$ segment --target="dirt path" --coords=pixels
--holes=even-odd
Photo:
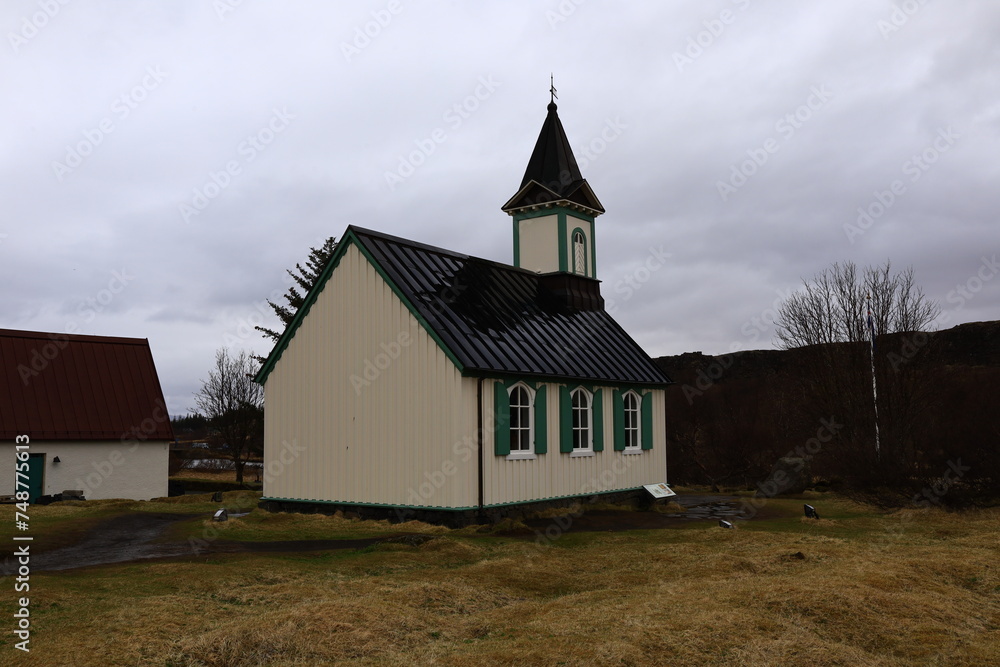
[[[152,559],[232,553],[266,552],[271,553],[288,553],[361,548],[384,541],[423,541],[427,536],[390,535],[364,539],[243,542],[222,540],[198,541],[197,548],[188,542],[157,542],[170,527],[180,522],[202,520],[207,514],[135,513],[109,519],[97,525],[80,541],[74,545],[32,555],[32,571],[55,571]],[[614,531],[679,527],[692,521],[712,521],[720,519],[738,519],[742,508],[742,499],[734,496],[710,495],[682,495],[674,499],[685,508],[684,512],[665,514],[653,512],[589,511],[579,517],[539,519],[524,521],[533,533],[558,523],[562,532],[595,531]],[[758,513],[754,518],[767,518],[774,513]]]
[[[240,542],[223,540],[199,541],[197,549],[187,542],[155,542],[171,526],[179,522],[201,520],[208,516],[204,514],[138,513],[113,518],[99,524],[82,540],[74,545],[32,555],[32,571],[55,571],[142,560],[227,553],[260,552],[297,552],[362,548],[386,539],[391,536],[349,540],[309,540],[270,542]]]

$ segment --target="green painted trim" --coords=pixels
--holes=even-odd
[[[613,413],[613,447],[615,451],[624,451],[626,446],[625,437],[624,408],[624,392],[615,388],[613,395],[612,411]]]
[[[642,429],[640,436],[642,450],[651,450],[653,447],[653,417],[652,412],[653,404],[652,402],[653,394],[648,392],[644,394],[640,394],[640,421]]]
[[[521,218],[514,217],[513,222],[513,265],[516,267],[521,268],[520,259],[520,246],[519,231]]]
[[[603,404],[603,389],[598,389],[592,393],[592,401],[591,406],[593,425],[592,423],[593,433],[592,439],[594,452],[600,452],[604,450],[604,427]]]
[[[567,215],[572,217],[589,223],[593,223],[596,219],[594,217],[572,209],[567,208],[559,207],[566,211]]]
[[[531,386],[531,382],[542,382],[554,384],[564,384],[574,387],[583,386],[589,389],[589,385],[582,383],[593,383],[593,386],[628,389],[634,389],[638,392],[640,387],[645,390],[665,389],[674,383],[658,383],[638,384],[634,382],[627,382],[596,378],[580,378],[560,376],[554,376],[526,373],[519,373],[505,372],[488,369],[480,369],[470,368],[463,371],[462,375],[466,377],[484,378],[496,380],[500,379],[511,384],[521,381]]]
[[[573,449],[573,443],[572,400],[569,388],[564,385],[560,387],[560,411],[559,415],[560,435],[560,453],[572,453]]]
[[[514,214],[514,219],[518,221],[534,218],[549,216],[555,216],[561,210],[566,210],[562,207],[556,206],[551,208],[534,211]]]
[[[597,265],[596,256],[596,225],[594,220],[590,220],[591,240],[592,238],[591,247],[592,278],[597,279],[597,273],[596,269]]]
[[[352,244],[373,267],[404,305],[461,373],[464,373],[464,367],[459,360],[405,296],[366,249],[352,230],[349,228],[338,244],[333,256],[314,286],[307,295],[302,305],[254,379],[259,384],[263,385],[295,334],[298,328],[307,315],[332,274]]]
[[[46,453],[33,453],[29,452],[28,459],[28,503],[33,504],[43,495],[45,490],[44,485],[46,458]]]
[[[503,503],[488,504],[482,507],[489,508],[528,504],[532,503],[573,498],[584,498],[599,495],[603,495],[615,493],[622,493],[630,491],[637,491],[644,488],[642,485],[638,487],[633,487],[600,491],[596,491],[591,493],[575,494],[559,496],[555,496]]]
[[[420,509],[440,511],[463,511],[478,510],[477,506],[459,507],[429,506],[411,505],[398,505],[383,503],[371,503],[347,501],[314,500],[290,498],[270,497],[262,497],[261,501],[291,502],[293,503],[316,504],[344,505],[364,507],[374,507],[392,509]]]
[[[586,263],[589,263],[589,257],[587,235],[585,231],[580,226],[573,229],[570,235],[570,242],[575,245],[574,239],[577,232],[579,232],[583,238],[584,246],[584,260],[585,264],[583,277],[592,277],[590,267],[586,266]],[[571,272],[575,275],[581,275],[575,273],[575,248],[574,246],[572,255],[573,259],[573,266]]]
[[[594,222],[595,218],[585,214],[563,206],[557,205],[551,206],[553,207],[527,212],[521,212],[513,214],[513,219],[518,220],[557,215],[560,211],[573,217],[590,223]]]
[[[415,505],[398,505],[383,503],[369,503],[345,501],[315,500],[273,497],[262,497],[260,501],[270,501],[312,504],[347,505],[363,507],[374,507],[392,509],[418,509],[438,511],[463,511],[478,510],[477,506],[460,507],[423,506]],[[597,491],[590,493],[564,495],[501,503],[485,504],[482,508],[489,508],[519,505],[573,498],[584,498],[593,496],[636,491],[644,488],[643,486]]]
[[[547,393],[546,386],[542,385],[536,389],[534,401],[534,432],[535,438],[534,447],[534,451],[536,455],[547,453]]]
[[[360,243],[354,233],[349,228],[335,248],[333,255],[314,286],[307,295],[292,321],[285,330],[259,371],[253,379],[257,383],[263,385],[295,334],[302,321],[306,316],[332,273],[339,264],[344,255],[352,245],[360,247]]]
[[[460,372],[464,369],[463,365],[414,306],[404,295],[398,287],[385,272],[384,270],[370,254],[364,246],[359,242],[358,247],[363,256],[367,259],[377,272],[390,287],[394,293],[407,308],[417,321],[418,321]]]
[[[502,382],[494,382],[494,408],[493,413],[494,435],[494,456],[506,456],[510,454],[510,407],[507,389]]]
[[[568,268],[567,243],[567,232],[566,210],[559,210],[558,215],[557,233],[558,235],[558,253],[559,271],[565,273],[569,272]]]
[[[508,391],[516,384],[523,384],[528,387],[534,392],[538,392],[538,383],[534,381],[530,380],[520,379],[508,379],[506,380],[501,380],[505,386]]]

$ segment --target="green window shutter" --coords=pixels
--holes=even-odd
[[[653,446],[653,392],[648,392],[642,396],[641,403],[641,448],[644,450],[651,450]]]
[[[510,454],[510,416],[509,397],[505,385],[500,382],[494,382],[494,442],[495,456],[506,456]]]
[[[592,422],[593,428],[593,450],[600,453],[604,448],[603,407],[602,402],[602,390],[598,389],[593,393],[592,406],[592,410],[593,418]]]
[[[625,436],[625,425],[623,396],[620,390],[616,389],[613,394],[614,448],[615,451],[624,451],[626,445]]]
[[[560,432],[560,452],[565,453],[572,453],[573,449],[572,410],[572,402],[569,389],[565,386],[560,386],[560,410],[559,414]]]
[[[547,453],[547,418],[546,387],[542,385],[536,390],[534,401],[534,416],[535,450],[535,454],[543,454]]]

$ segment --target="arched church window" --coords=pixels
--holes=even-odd
[[[573,250],[574,262],[573,269],[574,273],[581,275],[587,275],[586,264],[586,241],[584,235],[581,231],[577,230],[573,236]]]

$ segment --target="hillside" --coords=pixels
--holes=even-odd
[[[776,461],[785,455],[801,456],[807,442],[825,434],[823,422],[837,424],[835,436],[811,445],[807,457],[813,477],[836,484],[858,487],[886,485],[920,493],[952,472],[944,493],[931,492],[932,501],[957,502],[998,493],[1000,422],[996,415],[1000,382],[1000,322],[977,322],[933,333],[916,332],[878,337],[875,360],[879,390],[880,451],[876,458],[869,347],[864,344],[836,344],[784,350],[758,350],[715,356],[693,352],[655,360],[676,382],[667,392],[669,480],[673,483],[755,486],[766,479]]]

